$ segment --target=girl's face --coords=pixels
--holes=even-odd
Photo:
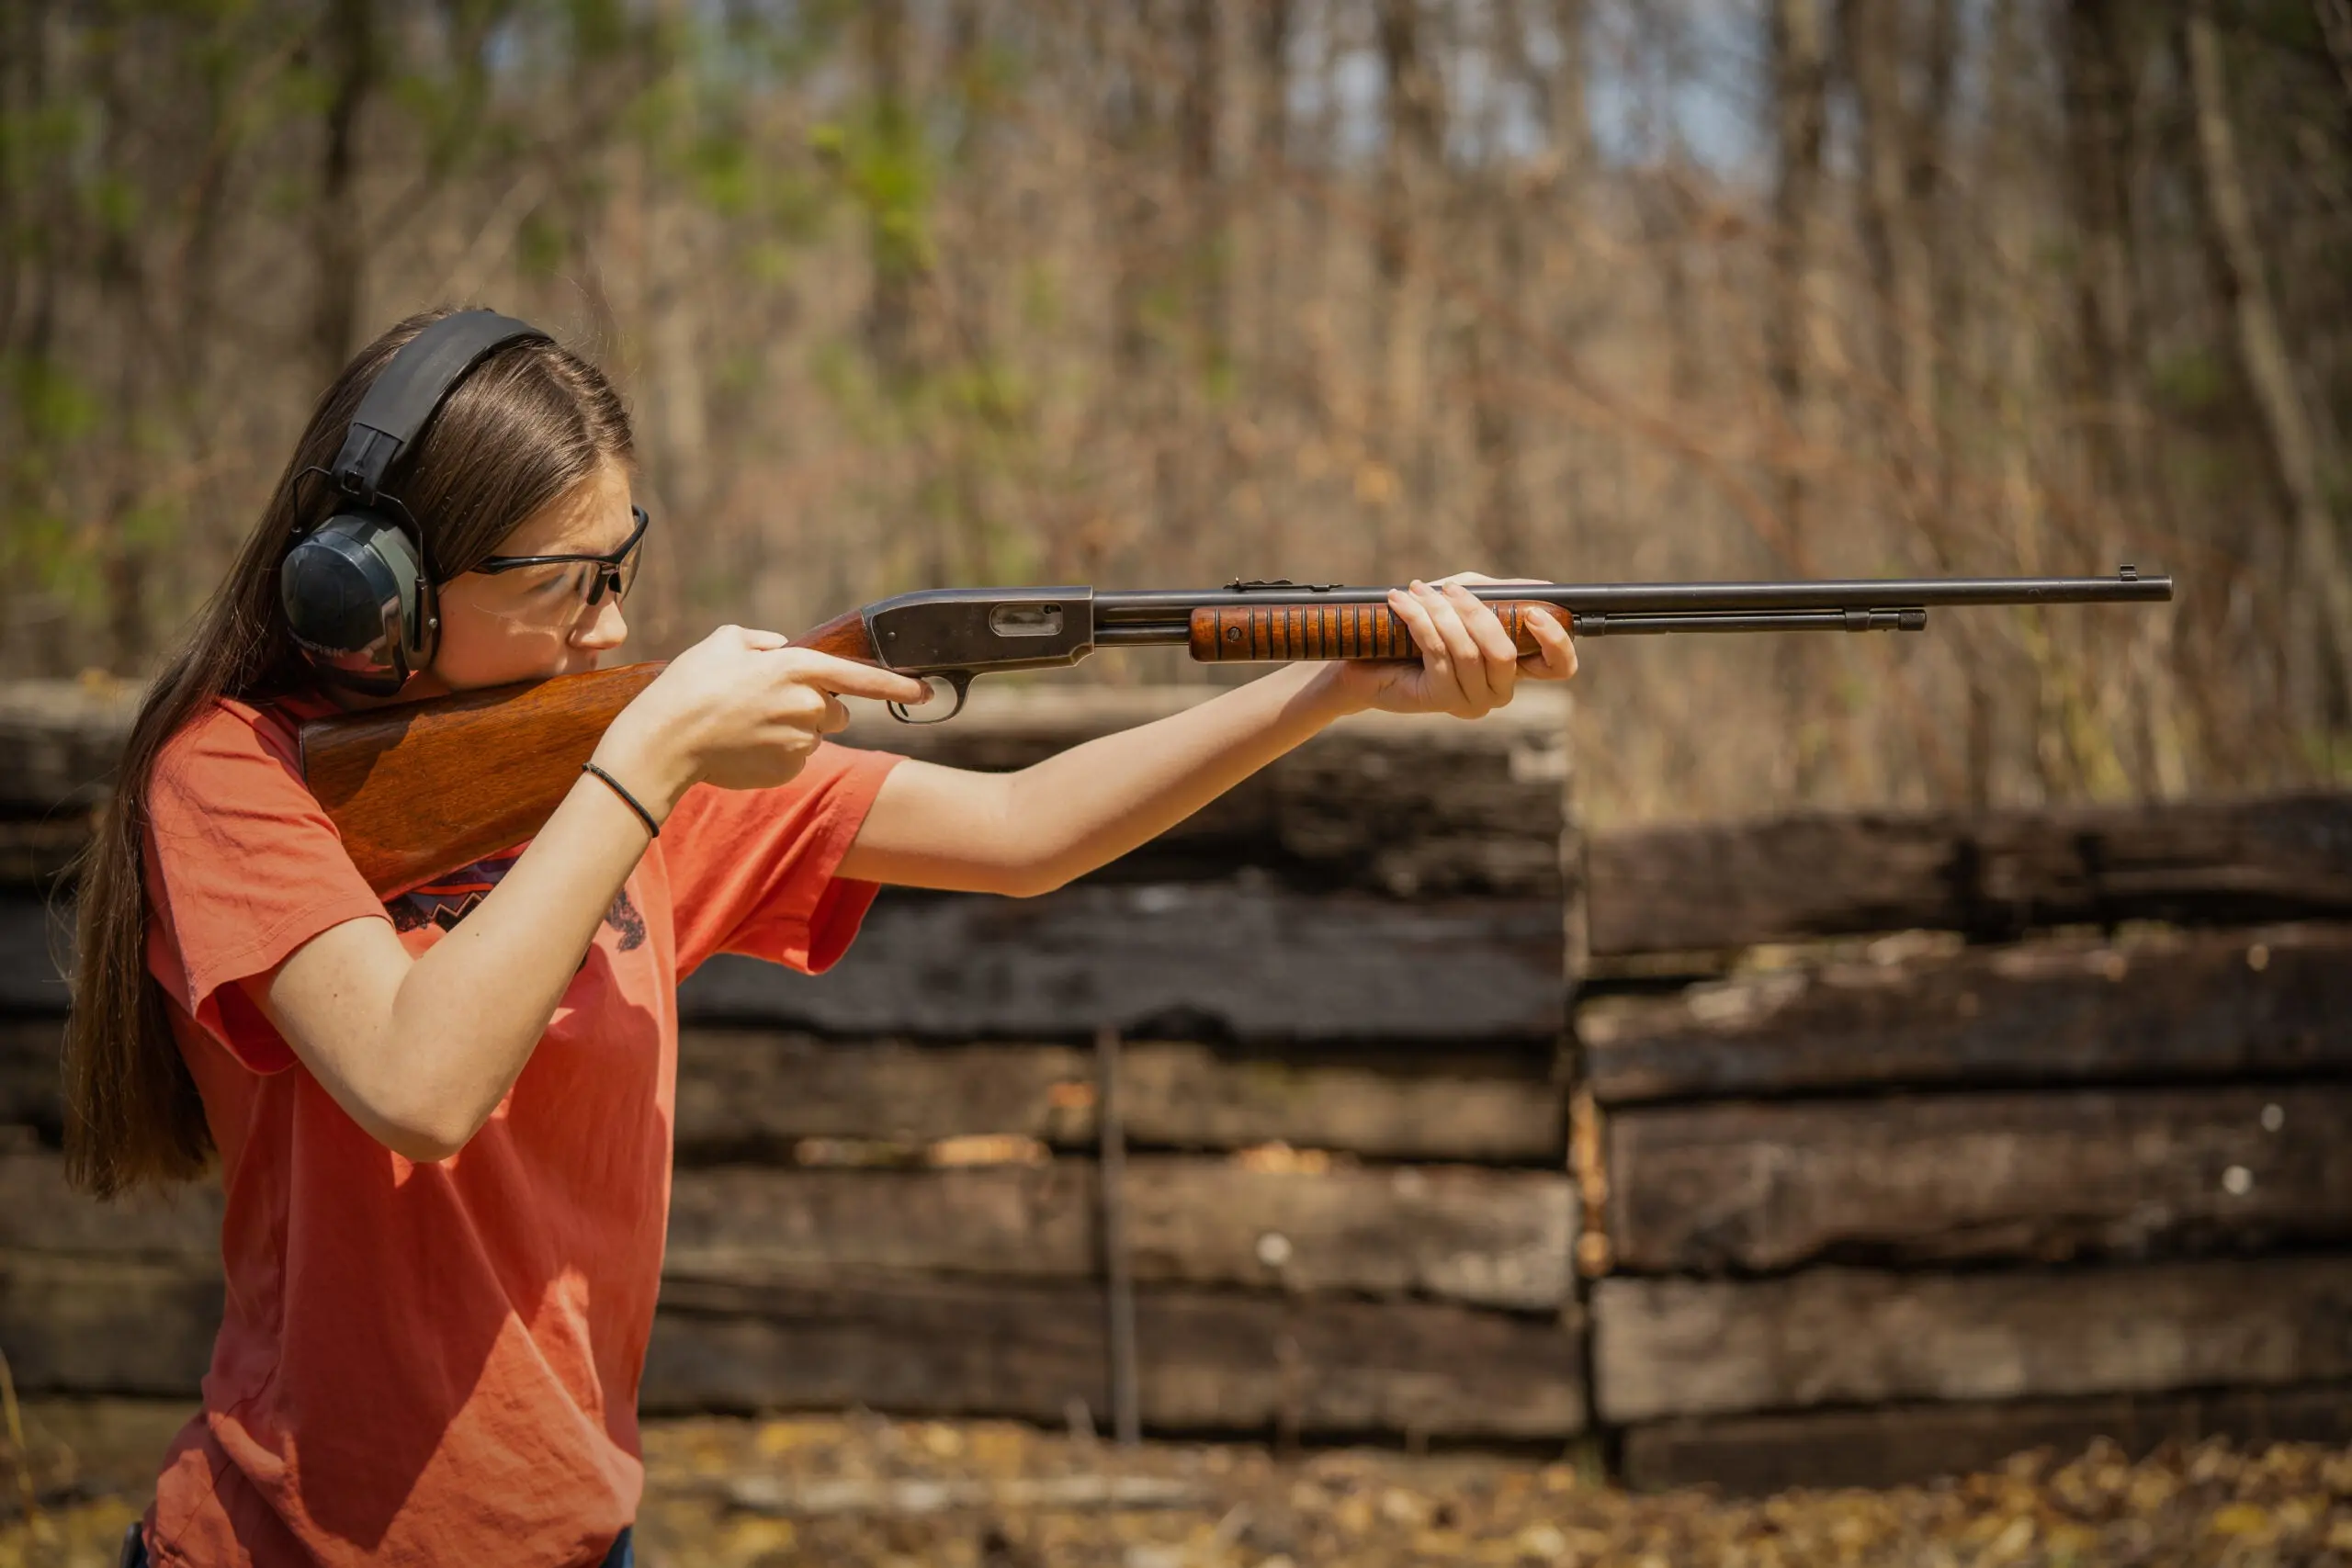
[[[437,594],[441,625],[435,658],[401,694],[403,700],[595,669],[603,654],[620,646],[628,633],[619,595],[606,590],[592,607],[585,591],[601,570],[587,562],[522,567],[495,573],[469,571],[441,585]],[[594,474],[518,525],[497,547],[496,557],[565,555],[608,556],[628,542],[636,527],[628,466],[608,459]],[[644,547],[641,537],[624,571],[630,577]]]

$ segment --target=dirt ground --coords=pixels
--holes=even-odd
[[[1634,1496],[1563,1463],[1484,1455],[1415,1456],[1359,1448],[1283,1454],[1238,1444],[1152,1443],[1133,1450],[1007,1423],[894,1421],[858,1416],[666,1421],[647,1426],[648,1493],[639,1518],[640,1561],[650,1568],[765,1568],[863,1563],[971,1568],[1301,1568],[1309,1564],[1622,1568],[1836,1564],[1973,1565],[2352,1564],[2352,1451],[2281,1444],[2254,1454],[2216,1443],[2165,1450],[2135,1464],[2111,1450],[2020,1457],[1999,1472],[1894,1491],[1788,1492],[1764,1500],[1724,1499],[1700,1490]],[[0,1568],[109,1568],[122,1526],[144,1502],[145,1475],[185,1411],[158,1404],[28,1404],[23,1416],[30,1464],[0,1468]]]

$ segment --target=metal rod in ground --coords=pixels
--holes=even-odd
[[[1124,1193],[1125,1145],[1119,1089],[1120,1043],[1117,1030],[1103,1026],[1096,1036],[1098,1079],[1099,1182],[1108,1324],[1109,1367],[1114,1436],[1119,1446],[1135,1447],[1140,1440],[1134,1292],[1126,1235]]]

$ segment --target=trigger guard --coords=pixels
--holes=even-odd
[[[967,672],[954,671],[916,676],[933,689],[933,702],[924,705],[925,716],[918,716],[903,704],[894,701],[886,701],[886,709],[899,722],[919,726],[944,723],[957,716],[965,705],[971,679]],[[952,705],[932,716],[933,711],[944,696],[953,696]]]

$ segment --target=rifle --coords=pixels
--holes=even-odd
[[[608,724],[663,667],[655,661],[452,695],[304,723],[300,733],[303,774],[368,883],[383,897],[531,838],[561,800]],[[1280,581],[1236,581],[1218,590],[1098,592],[1086,586],[923,590],[882,600],[819,626],[791,644],[910,674],[931,685],[942,712],[919,717],[890,703],[893,716],[909,723],[944,722],[962,710],[971,682],[981,672],[1071,666],[1099,648],[1183,644],[1203,662],[1401,659],[1419,655],[1408,628],[1385,605],[1386,590]],[[2115,577],[1639,584],[1487,584],[1470,590],[1492,607],[1523,655],[1539,650],[1524,616],[1537,604],[1558,613],[1576,637],[1706,632],[1923,630],[1929,607],[2170,601],[2172,581],[2123,565]]]

